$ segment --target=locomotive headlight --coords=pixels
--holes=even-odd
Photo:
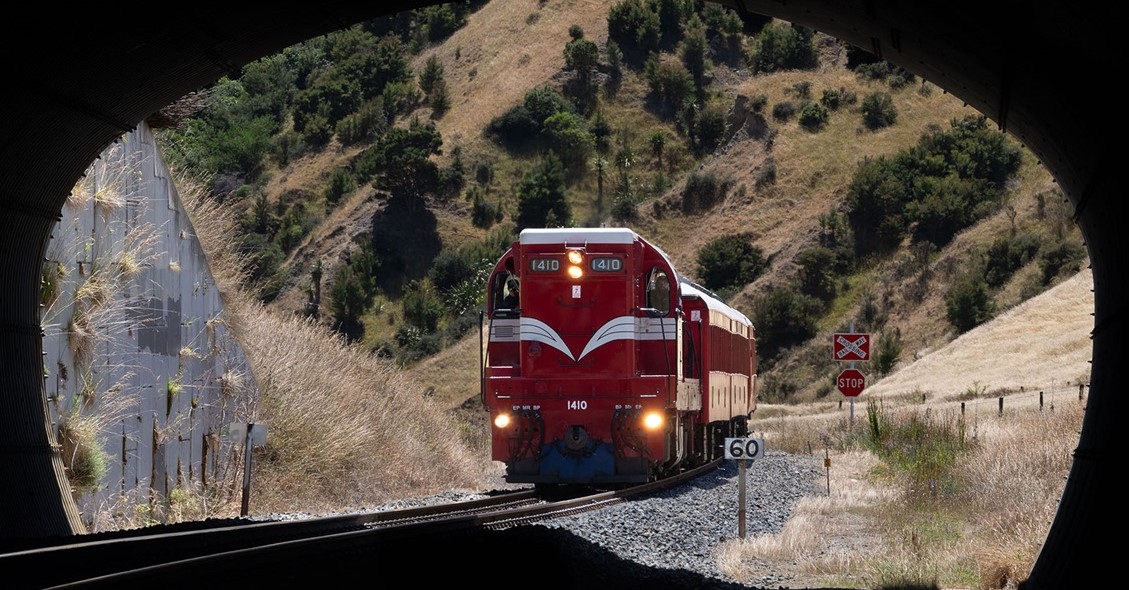
[[[510,416],[507,414],[500,414],[495,417],[494,422],[495,426],[500,429],[507,427],[510,423]]]
[[[643,419],[643,423],[646,428],[650,430],[656,430],[663,425],[663,417],[661,413],[656,412],[652,412],[645,415]]]
[[[584,259],[583,253],[579,250],[567,250],[567,259],[570,265],[567,270],[568,276],[572,279],[580,279],[584,273],[582,266]]]

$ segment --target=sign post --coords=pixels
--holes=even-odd
[[[738,459],[739,475],[739,500],[738,519],[739,537],[743,540],[746,536],[746,467],[745,460],[757,458],[763,454],[764,444],[763,439],[751,438],[725,438],[724,455],[726,459]]]
[[[865,376],[854,368],[855,361],[870,361],[870,348],[872,340],[871,333],[854,333],[854,323],[852,319],[849,333],[834,333],[832,337],[833,351],[833,361],[850,361],[849,368],[841,372],[836,379],[836,387],[845,396],[850,397],[850,426],[854,421],[854,398],[858,396],[865,387]]]

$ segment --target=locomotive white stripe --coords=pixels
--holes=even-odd
[[[525,317],[520,318],[520,336],[521,340],[541,342],[559,350],[567,355],[570,359],[575,361],[576,359],[571,352],[558,333],[552,327],[541,321],[533,318]]]
[[[609,321],[595,332],[580,355],[577,360],[581,359],[595,349],[609,342],[617,340],[633,339],[636,331],[635,318],[631,316],[620,316]]]
[[[524,317],[520,319],[520,340],[545,343],[567,355],[571,360],[578,361],[604,344],[619,340],[676,340],[676,320],[672,318],[640,318],[632,316],[621,316],[611,320],[599,328],[593,335],[579,356],[574,356],[570,349],[556,330],[544,322],[534,318]],[[514,320],[504,320],[509,324],[502,329],[492,330],[491,338],[495,341],[515,341],[517,337],[511,335]]]

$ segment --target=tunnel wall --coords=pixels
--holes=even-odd
[[[223,303],[170,171],[157,147],[153,130],[144,123],[104,150],[72,192],[52,230],[44,261],[41,322],[44,332],[44,388],[51,426],[61,445],[68,478],[88,531],[167,520],[170,514],[193,510],[204,486],[216,486],[236,475],[230,446],[222,436],[228,422],[243,418],[254,382],[240,346],[228,328]],[[93,482],[90,466],[100,462],[105,466],[105,475]],[[90,452],[95,442],[100,452]]]

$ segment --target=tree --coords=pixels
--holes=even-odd
[[[679,56],[686,69],[690,73],[698,93],[702,91],[704,84],[704,77],[707,66],[708,43],[706,37],[705,27],[696,13],[690,20],[687,26],[687,32],[679,49]]]
[[[542,132],[546,138],[549,149],[556,153],[564,165],[571,170],[578,170],[583,167],[595,147],[595,139],[592,134],[585,130],[582,119],[570,112],[559,112],[547,118],[544,122],[544,127]]]
[[[608,164],[608,160],[601,154],[597,153],[593,159],[593,165],[597,174],[597,189],[598,187],[596,206],[597,204],[597,211],[602,212],[603,210],[604,182]]]
[[[752,318],[757,331],[758,347],[758,355],[763,355],[765,362],[774,360],[786,349],[801,344],[814,336],[817,330],[817,319],[821,313],[821,303],[790,288],[772,290],[754,303]]]
[[[599,55],[598,46],[592,41],[581,38],[569,42],[564,49],[564,54],[566,65],[565,69],[574,72],[584,88],[590,88],[592,73],[598,63]]]
[[[812,31],[799,25],[771,24],[764,28],[757,37],[753,60],[753,67],[757,73],[766,73],[790,69],[804,69],[812,67],[816,62],[814,49],[812,45]]]
[[[438,82],[444,78],[444,67],[436,55],[432,54],[427,60],[423,69],[418,76],[419,85],[425,94],[430,95]]]
[[[390,193],[391,202],[404,205],[413,210],[427,195],[432,194],[439,188],[439,167],[429,156],[441,154],[442,138],[432,123],[423,124],[415,118],[408,128],[393,128],[381,137],[374,149],[374,158],[379,174],[373,185]]]
[[[836,263],[836,256],[830,249],[820,246],[814,246],[806,249],[797,254],[796,263],[801,267],[798,277],[798,281],[801,292],[826,302],[832,300],[837,294],[837,281],[834,271]]]
[[[367,300],[361,280],[348,264],[339,267],[335,274],[334,282],[330,292],[330,296],[334,317],[338,324],[338,329],[344,333],[352,333],[359,324],[359,318],[365,307]]]
[[[565,170],[559,158],[551,152],[544,157],[539,165],[525,175],[519,186],[518,209],[517,223],[519,228],[538,227],[548,227],[550,221],[563,225],[569,225],[571,218],[571,208],[565,194]]]
[[[652,154],[656,157],[658,169],[662,169],[663,165],[662,158],[668,138],[667,134],[663,131],[660,131],[653,132],[649,138],[649,142],[652,150]]]

